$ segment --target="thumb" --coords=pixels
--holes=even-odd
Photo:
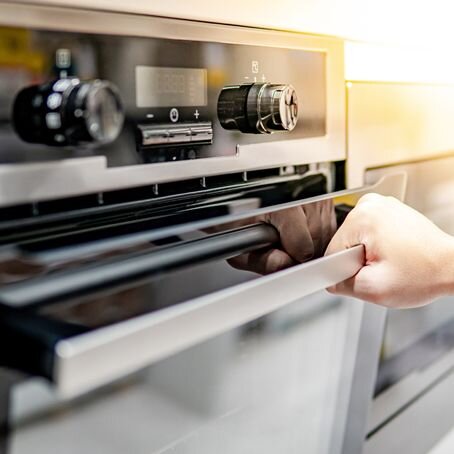
[[[327,288],[327,291],[333,294],[348,296],[356,298],[373,303],[380,304],[383,302],[384,292],[382,286],[376,284],[383,281],[383,275],[384,271],[383,264],[379,263],[373,263],[364,266],[352,277],[331,287]]]

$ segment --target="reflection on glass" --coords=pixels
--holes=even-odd
[[[234,268],[256,272],[260,274],[269,274],[294,265],[305,262],[313,258],[321,257],[335,232],[337,227],[337,223],[333,200],[324,200],[309,204],[267,213],[256,217],[222,226],[232,228],[247,225],[247,223],[264,223],[272,225],[277,231],[280,239],[279,243],[231,258],[229,262]]]

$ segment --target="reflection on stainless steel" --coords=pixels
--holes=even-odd
[[[47,271],[47,267],[44,265],[18,257],[9,257],[0,259],[0,285],[2,285],[23,280],[34,276],[38,276],[43,274]]]
[[[143,280],[173,272],[188,266],[194,266],[212,260],[220,259],[260,248],[275,243],[278,239],[278,235],[273,226],[262,224],[227,231],[192,240],[184,241],[160,247],[150,252],[131,253],[111,259],[99,260],[95,263],[51,273],[38,279],[32,279],[0,288],[0,301],[4,306],[15,307],[39,306],[46,304],[60,303],[65,300],[84,296],[94,293],[132,286]]]
[[[101,260],[119,256],[123,254],[137,252],[150,249],[154,246],[150,243],[138,243],[131,246],[93,254],[69,257],[65,260],[55,260],[52,262],[44,261],[37,257],[18,254],[14,256],[0,257],[0,284],[7,284],[13,282],[17,282],[35,277],[47,275],[56,271],[73,268],[85,264],[93,263],[97,260]]]
[[[275,227],[279,234],[280,242],[257,251],[253,251],[231,258],[228,262],[236,268],[252,271],[262,274],[269,274],[299,263],[303,263],[311,259],[321,257],[337,228],[336,216],[332,200],[324,200],[257,216],[251,219],[247,219],[227,225],[231,227],[238,225],[244,225],[244,222],[259,222],[269,224]],[[223,228],[227,227],[224,223]]]

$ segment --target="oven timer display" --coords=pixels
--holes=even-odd
[[[203,68],[174,68],[164,67],[136,66],[135,70],[136,92],[136,104],[138,108],[181,107],[207,106],[207,70]]]

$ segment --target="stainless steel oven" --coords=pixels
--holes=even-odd
[[[372,191],[403,198],[406,176],[400,171],[359,189],[345,189],[342,175],[345,162],[345,88],[343,76],[343,42],[335,39],[265,30],[124,14],[1,2],[0,7],[0,303],[2,452],[15,453],[214,453],[361,453],[369,401],[372,392],[384,318],[377,308],[326,294],[323,289],[355,274],[364,261],[361,246],[324,259],[322,249],[360,195]],[[280,238],[272,223],[285,223],[293,231],[305,228],[310,234],[285,264],[264,276],[270,255],[279,256],[285,238]]]

